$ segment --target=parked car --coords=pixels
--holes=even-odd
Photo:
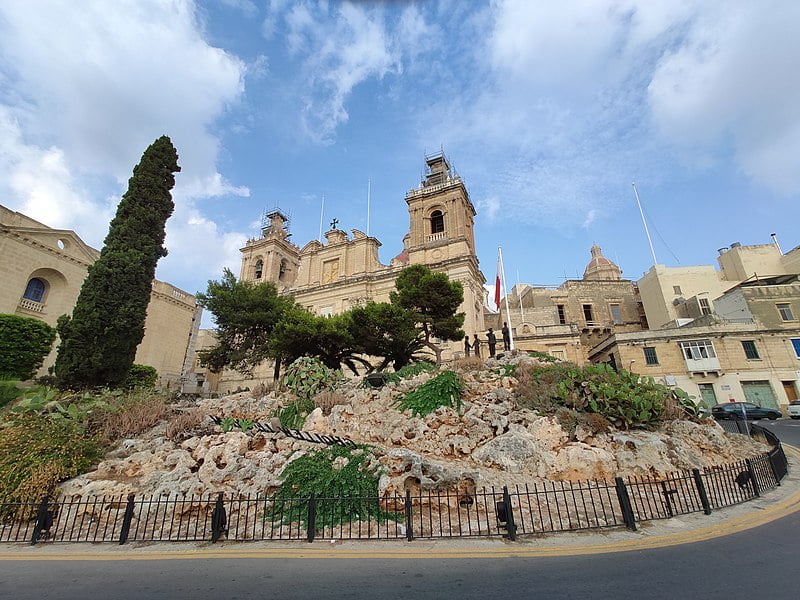
[[[795,400],[790,403],[788,409],[788,415],[793,419],[800,419],[800,400]]]
[[[745,413],[748,420],[758,420],[765,418],[772,420],[778,419],[782,416],[781,412],[777,409],[761,407],[748,402],[728,402],[730,403],[719,404],[712,407],[712,415],[716,420],[728,419],[739,420],[745,418]]]

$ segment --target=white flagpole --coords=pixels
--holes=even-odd
[[[632,184],[638,206],[645,231],[649,244],[655,265],[657,264],[657,260],[652,241],[647,225],[641,204],[637,188],[636,189],[635,181]]]
[[[320,221],[319,234],[318,240],[321,244],[322,236],[323,225],[324,213],[324,193],[322,194],[321,205]]]
[[[511,350],[515,350],[514,345],[513,330],[508,303],[508,294],[506,293],[504,298],[507,317],[507,323],[509,331],[510,345]],[[504,268],[502,256],[502,250],[499,246],[498,252],[503,289],[507,292]]]
[[[371,181],[372,180],[368,179],[368,186],[367,209],[367,216],[366,231],[366,235],[369,236],[370,228],[370,210],[371,188]]]

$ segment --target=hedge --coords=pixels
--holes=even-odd
[[[37,319],[7,314],[0,314],[0,378],[24,380],[30,379],[41,365],[45,357],[50,351],[56,335],[55,329]]]

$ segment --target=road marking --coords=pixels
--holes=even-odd
[[[583,545],[533,546],[541,540],[527,538],[515,543],[508,542],[497,548],[418,548],[422,544],[438,544],[444,540],[420,540],[411,543],[401,542],[406,547],[381,549],[373,547],[365,550],[325,547],[240,549],[203,548],[187,551],[148,551],[130,547],[98,553],[56,553],[36,554],[39,549],[50,550],[45,547],[20,549],[16,552],[0,553],[0,561],[123,561],[243,559],[425,559],[508,558],[574,556],[624,552],[669,547],[722,537],[764,525],[794,513],[800,510],[800,490],[790,496],[766,508],[692,530],[626,540]],[[784,444],[785,451],[800,460],[800,449]]]

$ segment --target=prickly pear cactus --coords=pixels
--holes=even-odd
[[[324,365],[319,359],[312,357],[300,357],[287,367],[283,381],[287,388],[299,398],[308,400],[321,391],[332,389],[336,384],[338,380],[337,372]]]

